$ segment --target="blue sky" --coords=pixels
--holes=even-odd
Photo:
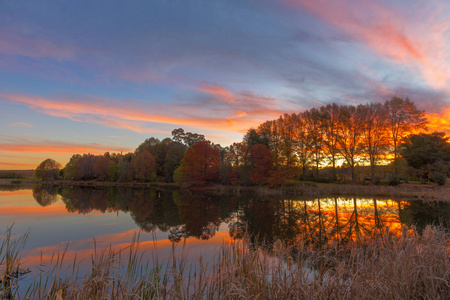
[[[173,129],[181,127],[188,131],[201,133],[214,142],[227,145],[240,140],[247,129],[283,113],[297,112],[329,103],[355,104],[386,100],[395,95],[412,99],[421,108],[426,110],[436,130],[450,130],[450,1],[343,1],[306,0],[192,1],[0,1],[0,169],[30,169],[49,156],[64,164],[73,153],[102,153],[106,151],[132,151],[148,137],[167,138]]]

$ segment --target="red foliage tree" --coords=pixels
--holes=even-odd
[[[182,182],[193,184],[203,184],[209,182],[217,182],[219,179],[219,173],[221,165],[221,156],[218,148],[208,141],[200,141],[192,146],[186,151],[181,164]]]
[[[98,156],[100,157],[97,157],[94,167],[95,175],[101,180],[106,180],[108,177],[108,169],[110,162],[110,161],[109,157],[102,156]]]
[[[156,176],[155,171],[156,173],[156,165],[154,156],[147,150],[143,150],[133,158],[130,164],[128,171],[131,178],[140,181],[150,181]]]
[[[250,151],[252,160],[253,167],[250,173],[250,181],[255,184],[261,184],[266,182],[273,164],[272,159],[271,151],[265,146],[261,144],[257,144],[252,147]]]

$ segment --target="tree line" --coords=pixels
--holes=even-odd
[[[389,176],[396,181],[408,167],[418,177],[442,182],[442,178],[449,175],[450,149],[447,137],[442,133],[423,134],[427,123],[424,110],[419,110],[413,102],[406,98],[394,97],[382,103],[374,103],[351,105],[330,104],[298,113],[285,114],[274,120],[265,121],[257,127],[249,129],[241,142],[234,143],[228,147],[222,147],[205,139],[205,136],[197,133],[186,132],[181,128],[172,131],[172,137],[161,140],[152,137],[147,139],[132,153],[105,153],[104,155],[74,154],[64,168],[49,158],[36,169],[36,175],[43,179],[92,180],[115,181],[175,182],[187,185],[196,185],[208,183],[219,183],[229,185],[262,185],[279,186],[297,180],[356,181],[360,180],[358,172],[362,166],[369,171],[365,178],[375,183],[382,177],[377,170],[380,165],[390,164]]]

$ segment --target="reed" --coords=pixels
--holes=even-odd
[[[54,255],[52,263],[36,277],[31,285],[23,288],[24,298],[37,299],[309,299],[446,299],[450,293],[450,233],[437,226],[427,226],[420,236],[413,228],[404,227],[401,236],[391,235],[387,227],[383,235],[375,232],[369,237],[362,237],[346,248],[331,244],[319,250],[315,247],[298,242],[295,246],[287,247],[279,240],[270,249],[250,244],[247,239],[224,244],[212,259],[207,262],[200,256],[196,262],[187,261],[185,246],[181,245],[181,251],[174,246],[168,260],[160,261],[154,253],[140,251],[137,237],[126,249],[114,250],[110,247],[102,250],[96,249],[95,241],[90,270],[82,273],[76,267],[76,259],[67,267],[63,267],[65,248]],[[4,252],[3,241],[2,256]]]

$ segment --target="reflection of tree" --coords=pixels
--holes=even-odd
[[[450,203],[444,202],[424,202],[417,200],[409,202],[409,205],[405,205],[400,212],[400,217],[403,222],[409,225],[414,224],[420,232],[429,224],[434,224],[443,226],[446,228],[450,228]]]
[[[33,189],[33,196],[37,203],[44,207],[48,206],[58,201],[57,192],[56,187],[52,185],[47,186],[43,185],[36,185]]]
[[[372,235],[375,229],[381,233],[388,227],[393,234],[401,234],[402,224],[416,224],[419,230],[431,223],[442,221],[443,226],[450,227],[450,203],[426,203],[419,201],[408,202],[387,200],[349,198],[326,198],[311,200],[273,199],[263,199],[248,195],[240,197],[218,196],[180,191],[163,191],[145,188],[85,187],[57,187],[40,185],[33,188],[33,196],[40,205],[47,206],[56,201],[59,193],[69,212],[88,213],[93,211],[108,212],[127,211],[139,227],[148,232],[158,229],[168,233],[169,240],[176,243],[190,236],[206,240],[214,236],[221,223],[227,222],[231,238],[242,238],[246,232],[252,243],[271,245],[274,241],[279,239],[289,245],[294,245],[301,241],[304,245],[319,248],[332,244],[345,245],[363,236]]]
[[[219,203],[220,203],[220,199],[214,199],[214,197],[202,194],[198,194],[182,193],[177,191],[173,193],[174,200],[178,207],[180,217],[185,225],[184,226],[184,236],[193,236],[205,240],[209,239],[214,236],[219,227],[219,226],[222,221]],[[180,235],[179,230],[177,230],[177,234]]]

